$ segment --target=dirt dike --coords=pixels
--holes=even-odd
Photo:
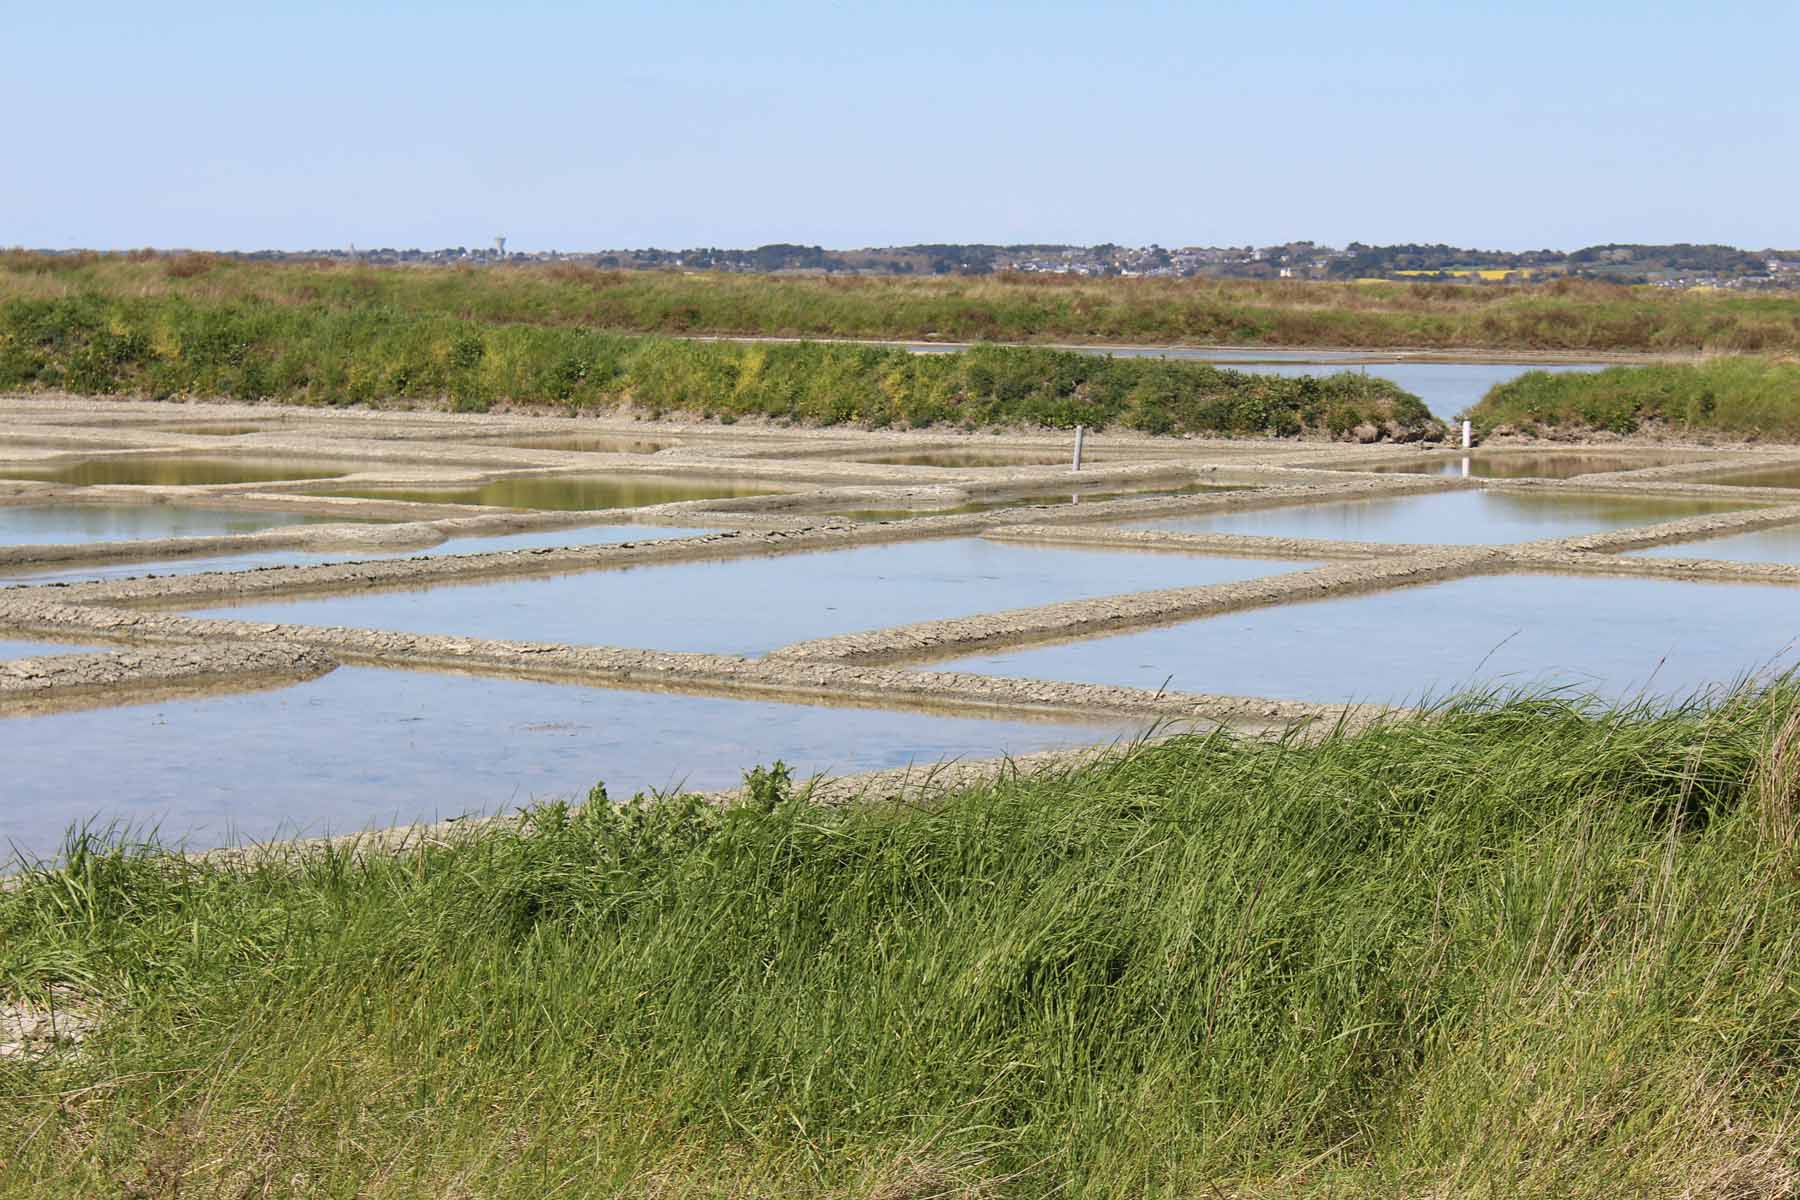
[[[1511,569],[1516,572],[1663,579],[1705,583],[1770,584],[1784,586],[1800,586],[1800,564],[1758,563],[1703,558],[1630,557],[1618,554],[1600,553],[1585,554],[1547,553],[1537,558],[1529,551],[1519,550],[1511,556]]]
[[[420,465],[519,467],[563,467],[602,464],[609,469],[680,471],[711,460],[750,468],[787,448],[794,452],[793,470],[874,475],[891,479],[928,478],[948,470],[1067,470],[1058,466],[978,468],[816,461],[837,451],[887,453],[935,450],[1060,452],[1073,446],[1072,431],[977,433],[946,429],[915,431],[727,425],[594,416],[568,417],[503,413],[453,414],[413,411],[287,408],[278,410],[281,420],[263,431],[227,437],[189,435],[145,423],[174,421],[167,403],[16,395],[0,396],[0,404],[22,438],[63,437],[129,438],[128,454],[160,449],[238,457],[316,457]],[[1162,437],[1115,429],[1104,433],[1104,453],[1177,460],[1262,452],[1279,455],[1330,450],[1330,444],[1253,439]],[[587,451],[498,445],[504,437],[556,437],[574,434],[671,443],[657,452]],[[210,423],[269,423],[271,408],[221,402],[206,406]]]
[[[1504,560],[1500,551],[1487,547],[1418,548],[1416,553],[1395,559],[1341,562],[1274,576],[1196,587],[1165,589],[924,622],[881,630],[805,641],[771,651],[770,660],[829,660],[860,663],[935,660],[998,646],[1011,647],[1128,630],[1218,614],[1446,579],[1473,573]]]
[[[383,552],[433,548],[450,540],[583,527],[597,524],[645,526],[647,537],[661,524],[682,525],[696,515],[708,516],[707,524],[732,526],[738,522],[716,520],[725,514],[662,511],[667,504],[655,511],[621,510],[615,519],[606,511],[531,511],[457,506],[449,510],[457,515],[421,520],[329,523],[279,527],[240,534],[145,539],[111,542],[55,543],[0,546],[0,566],[164,561],[284,550],[352,555],[359,551]],[[784,529],[818,523],[783,517],[772,520],[751,518],[748,523]],[[219,507],[262,507],[247,495],[238,504]],[[352,502],[347,511],[361,511],[359,502]]]
[[[1103,548],[1125,547],[1150,552],[1194,552],[1255,558],[1324,559],[1393,559],[1421,553],[1483,548],[1438,544],[1392,544],[1234,534],[1119,529],[1108,525],[1070,525],[1022,524],[991,529],[983,536],[1004,541]],[[1800,523],[1800,503],[1684,518],[1661,523],[1539,541],[1491,545],[1496,560],[1483,568],[1556,569],[1580,574],[1608,570],[1622,551],[1724,536]],[[1800,566],[1749,563],[1699,558],[1691,560],[1658,559],[1662,563],[1682,562],[1682,572],[1694,578],[1783,580],[1800,576]],[[1623,573],[1643,573],[1627,566]]]
[[[1648,499],[1685,499],[1741,502],[1744,507],[1779,505],[1793,502],[1797,493],[1787,490],[1762,487],[1732,486],[1670,480],[1639,481],[1623,475],[1595,475],[1561,480],[1545,479],[1514,479],[1482,481],[1487,490],[1498,492],[1576,495],[1585,494]]]
[[[0,612],[6,626],[33,632],[126,638],[145,648],[141,662],[133,663],[131,650],[110,654],[53,656],[10,664],[24,677],[44,679],[29,691],[78,686],[94,671],[122,680],[137,672],[167,678],[165,663],[232,661],[209,658],[205,650],[268,649],[272,658],[247,660],[266,676],[300,648],[322,652],[321,662],[350,662],[401,669],[434,669],[642,690],[676,691],[888,708],[896,705],[992,715],[996,712],[1060,718],[1101,719],[1123,716],[1205,718],[1220,722],[1292,722],[1341,716],[1342,706],[955,673],[872,669],[836,662],[766,656],[760,659],[697,653],[510,641],[363,629],[254,622],[53,603],[42,597],[27,597]],[[54,663],[76,659],[96,659],[94,667]],[[174,643],[169,650],[153,649],[158,643]],[[296,659],[301,668],[316,660]]]
[[[700,520],[714,526],[792,531],[817,523],[803,520],[808,511],[892,502],[897,508],[923,503],[923,511],[975,501],[1004,500],[1010,494],[1183,486],[1203,482],[1298,489],[1289,497],[1271,495],[1270,502],[1304,501],[1336,489],[1353,496],[1365,487],[1396,491],[1410,485],[1388,481],[1325,478],[1311,483],[1253,463],[1230,466],[1159,463],[1098,467],[1075,475],[1061,468],[954,468],[875,467],[850,473],[856,480],[879,474],[884,480],[777,493],[769,496],[685,501],[633,509],[574,512],[527,511],[315,494],[313,490],[342,482],[313,480],[189,486],[78,486],[32,483],[0,488],[0,504],[168,503],[232,509],[279,510],[342,518],[345,528],[287,527],[237,535],[116,542],[0,547],[0,565],[101,563],[244,554],[277,550],[427,548],[459,534],[547,529],[597,523],[675,524]],[[535,470],[527,472],[410,473],[394,485],[426,486],[567,473]],[[766,482],[800,486],[791,462],[765,463]],[[1410,484],[1418,489],[1449,485],[1445,482]],[[319,449],[302,441],[287,443],[295,449]],[[386,529],[371,523],[358,530],[357,522],[393,522]],[[582,473],[595,469],[591,463],[567,470]],[[1249,502],[1241,498],[1221,502],[1229,506]]]
[[[1583,477],[1611,482],[1633,482],[1656,483],[1669,481],[1705,484],[1712,477],[1749,471],[1789,468],[1800,469],[1800,455],[1796,455],[1794,446],[1759,450],[1744,448],[1728,452],[1717,451],[1700,461]]]
[[[1575,539],[1510,547],[1408,547],[1392,558],[1360,560],[1238,583],[1125,595],[867,632],[781,648],[762,661],[605,648],[584,648],[185,617],[113,606],[119,603],[189,603],[239,595],[259,577],[272,577],[269,594],[295,594],[296,574],[329,591],[356,580],[366,567],[290,568],[102,584],[15,589],[0,595],[0,625],[55,637],[75,633],[145,641],[275,640],[315,646],[343,659],[400,667],[434,667],[625,686],[773,696],[852,703],[936,705],[1071,714],[1152,712],[1224,720],[1291,720],[1319,714],[1317,705],[1283,709],[1254,698],[1187,695],[1147,699],[1129,689],[1101,689],[1034,680],[999,680],[955,673],[842,674],[843,665],[942,659],[989,646],[1051,641],[1231,611],[1509,568],[1794,580],[1800,569],[1726,563],[1665,568],[1596,551],[1600,538],[1630,535],[1634,543],[1769,526],[1800,518],[1800,511],[1766,510],[1687,519],[1637,531]],[[489,571],[500,557],[556,558],[559,570],[590,558],[628,560],[632,547],[602,546],[589,551],[521,552],[474,556]],[[800,537],[770,535],[775,552],[863,543],[861,527]],[[1317,547],[1302,539],[1252,539],[1221,535],[1209,539],[1214,549],[1242,554],[1265,551],[1273,540],[1299,556]],[[1133,544],[1178,543],[1188,535],[1147,533]],[[386,582],[417,583],[413,571],[400,571]],[[443,578],[468,578],[453,562]],[[1120,507],[1141,508],[1146,501],[1124,501]],[[840,673],[819,674],[827,662]]]
[[[745,417],[729,423],[672,410],[656,421],[624,411],[571,413],[564,409],[503,405],[482,413],[455,413],[441,407],[404,402],[372,407],[325,407],[237,401],[219,397],[164,400],[83,396],[54,392],[0,393],[0,403],[13,411],[14,423],[53,432],[69,424],[106,430],[226,424],[269,426],[269,432],[289,432],[303,425],[332,435],[383,440],[517,435],[534,437],[581,433],[663,440],[678,438],[683,445],[720,441],[735,447],[751,443],[813,445],[847,442],[863,447],[906,450],[947,444],[967,448],[992,447],[1070,448],[1073,431],[1026,427],[971,431],[950,425],[915,429],[793,425],[777,418]],[[1118,427],[1089,434],[1104,437],[1108,447],[1182,448],[1199,451],[1260,446],[1330,449],[1339,442],[1197,435],[1155,435]]]
[[[66,985],[53,985],[44,996],[37,998],[35,1002],[21,999],[0,1003],[0,1061],[34,1062],[76,1049],[100,1027],[99,1007],[75,989]]]
[[[0,546],[0,566],[64,563],[94,563],[168,560],[281,550],[330,551],[425,549],[445,541],[446,535],[424,522],[385,525],[335,524],[284,527],[241,534],[148,539],[108,542]]]
[[[1742,512],[1695,516],[1661,523],[1539,541],[1486,546],[1494,557],[1479,568],[1482,572],[1505,571],[1656,576],[1704,581],[1800,582],[1800,565],[1709,559],[1703,554],[1706,539],[1800,524],[1800,503],[1749,509]],[[1229,534],[1193,534],[1168,531],[1121,530],[1102,525],[1078,526],[1017,525],[990,530],[985,536],[1000,540],[1058,545],[1131,548],[1148,551],[1197,552],[1259,558],[1388,560],[1418,553],[1465,549],[1443,544],[1387,544]],[[1694,558],[1623,558],[1624,551],[1696,541]]]
[[[1509,549],[1517,556],[1617,554],[1622,551],[1779,527],[1800,522],[1800,502],[1726,513],[1699,515],[1653,524],[1515,544]]]
[[[1379,543],[1271,536],[1127,529],[1101,524],[1064,525],[1024,524],[989,529],[983,536],[996,541],[1109,549],[1124,548],[1149,552],[1201,553],[1241,557],[1313,560],[1392,558],[1416,553],[1421,548],[1416,544]]]
[[[259,641],[166,646],[136,646],[116,651],[50,655],[0,662],[0,716],[59,711],[72,707],[109,706],[177,692],[211,692],[230,689],[233,685],[275,686],[315,677],[336,668],[336,661],[318,649],[291,643]]]

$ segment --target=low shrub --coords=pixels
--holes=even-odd
[[[809,425],[920,428],[942,423],[974,428],[1022,425],[1058,428],[1123,426],[1151,433],[1253,436],[1342,433],[1366,419],[1391,423],[1403,438],[1442,434],[1422,402],[1387,381],[1347,372],[1321,380],[1249,374],[1192,362],[1096,356],[1036,347],[981,345],[953,354],[912,354],[901,348],[843,343],[743,343],[611,334],[560,326],[489,322],[407,312],[378,302],[354,308],[250,301],[208,304],[176,296],[121,298],[88,293],[60,299],[19,299],[0,304],[0,386],[57,388],[86,394],[191,395],[338,405],[439,398],[457,411],[482,411],[498,402],[606,410],[626,403],[648,412],[683,412],[718,419],[758,416]]]

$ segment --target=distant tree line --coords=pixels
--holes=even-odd
[[[1544,249],[1515,252],[1480,250],[1437,244],[1406,244],[1374,246],[1351,242],[1344,255],[1330,263],[1328,274],[1342,278],[1365,278],[1405,271],[1444,271],[1460,269],[1556,269],[1564,273],[1617,277],[1640,276],[1662,272],[1685,272],[1735,276],[1765,274],[1767,260],[1781,251],[1752,252],[1724,245],[1662,244],[1603,244],[1566,252]]]

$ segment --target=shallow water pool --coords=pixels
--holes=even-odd
[[[595,434],[570,433],[550,435],[535,435],[481,440],[480,445],[496,445],[514,448],[633,454],[653,454],[675,443]]]
[[[930,466],[952,468],[973,468],[1059,465],[1071,462],[1073,452],[1049,451],[1043,452],[1023,451],[946,449],[849,456],[846,461],[875,465]],[[1103,461],[1105,457],[1087,453],[1083,456],[1086,462]]]
[[[501,812],[537,799],[581,797],[602,780],[615,801],[647,789],[714,789],[736,785],[745,769],[781,759],[801,777],[820,771],[841,774],[1102,742],[1136,731],[1125,724],[1055,724],[611,690],[535,682],[344,667],[318,679],[273,690],[0,721],[0,761],[8,763],[8,803],[0,806],[0,849],[14,843],[35,856],[53,853],[70,824],[124,822],[200,848],[277,835],[344,833],[478,812]]]
[[[1341,361],[1249,363],[1221,362],[1222,366],[1251,373],[1287,376],[1321,376],[1349,370],[1389,380],[1420,398],[1435,417],[1448,420],[1470,408],[1492,388],[1533,370],[1555,373],[1600,371],[1606,364],[1552,364],[1497,361],[1483,362],[1413,362],[1346,365]]]
[[[444,504],[475,505],[554,510],[598,510],[649,506],[680,501],[769,495],[781,490],[756,482],[695,477],[619,476],[533,476],[498,480],[474,487],[441,489],[347,488],[320,492],[325,495]]]
[[[1779,468],[1757,470],[1710,477],[1704,482],[1723,485],[1780,488],[1800,488],[1800,467],[1790,466]]]
[[[1752,506],[1740,501],[1673,500],[1591,494],[1554,495],[1463,489],[1391,498],[1305,504],[1245,511],[1227,511],[1128,523],[1122,528],[1398,543],[1497,544],[1564,537],[1741,510]]]
[[[356,518],[338,514],[320,515],[289,511],[232,509],[179,504],[34,504],[0,505],[0,545],[47,545],[239,534],[299,524],[358,523]]]
[[[915,622],[1152,589],[1218,583],[1302,569],[1310,564],[1283,561],[1018,546],[966,537],[779,556],[642,566],[565,575],[323,597],[219,608],[205,615],[320,626],[346,626],[512,640],[754,655],[794,642]]]
[[[935,669],[1095,683],[1327,702],[1405,702],[1469,684],[1571,685],[1618,697],[1647,686],[1658,694],[1681,694],[1774,665],[1794,665],[1800,630],[1800,588],[1538,575],[1510,575],[1466,579],[1223,615],[1130,633],[985,654],[934,664]]]
[[[962,515],[1035,505],[1074,505],[1121,499],[1138,499],[1248,490],[1248,485],[1211,485],[1197,484],[1178,488],[1140,491],[1048,492],[975,502],[948,508],[922,509],[863,509],[836,511],[830,514],[858,521],[889,521],[924,516]]]
[[[156,427],[161,431],[200,436],[232,437],[267,431],[273,426],[258,424],[212,425],[189,425],[174,424],[166,426]]]
[[[1450,458],[1434,457],[1414,462],[1390,463],[1373,466],[1331,465],[1325,469],[1475,478],[1570,478],[1584,475],[1642,469],[1697,461],[1686,456],[1567,453],[1509,453],[1472,454]]]
[[[42,656],[97,651],[100,647],[47,641],[41,641],[0,635],[0,662]]]
[[[181,575],[215,571],[234,571],[268,567],[499,552],[513,550],[650,541],[695,536],[713,531],[705,529],[632,525],[601,525],[478,537],[455,537],[433,547],[386,551],[360,549],[317,552],[278,550],[230,555],[181,558],[147,562],[65,565],[36,569],[0,565],[0,586],[88,582],[153,575]]]
[[[236,484],[296,480],[328,479],[371,468],[367,463],[251,458],[158,457],[141,456],[87,460],[46,468],[0,467],[0,478],[80,485],[132,485],[187,486]]]
[[[1787,526],[1735,534],[1716,538],[1656,546],[1627,552],[1634,556],[1800,564],[1800,527]]]

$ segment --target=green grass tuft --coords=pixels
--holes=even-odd
[[[1605,431],[1627,435],[1649,427],[1682,433],[1714,433],[1792,440],[1800,437],[1800,363],[1727,356],[1697,364],[1618,367],[1594,373],[1549,373],[1535,370],[1494,387],[1468,414],[1483,434],[1504,426],[1521,431]]]
[[[69,987],[100,1008],[102,1027],[81,1051],[28,1066],[0,1063],[0,1190],[11,1195],[282,1195],[1347,1196],[1791,1195],[1796,1186],[1800,996],[1800,695],[1785,683],[1701,705],[1593,711],[1560,699],[1480,699],[1316,744],[1192,736],[1132,749],[1091,767],[970,788],[930,805],[811,806],[777,768],[754,778],[751,803],[721,812],[688,798],[536,808],[522,820],[385,857],[316,850],[256,864],[198,863],[94,838],[0,894],[0,990],[26,998]]]
[[[499,402],[604,411],[625,405],[654,416],[677,412],[731,421],[751,415],[809,425],[883,427],[1123,426],[1145,432],[1248,435],[1345,434],[1366,423],[1397,439],[1443,431],[1420,400],[1389,382],[1346,371],[1324,379],[1271,377],[1221,369],[1198,363],[1098,357],[1034,347],[979,346],[955,355],[916,355],[895,347],[831,343],[736,343],[611,334],[571,327],[486,321],[379,306],[280,305],[256,300],[204,303],[177,296],[118,298],[91,292],[57,299],[18,299],[0,303],[0,388],[62,389],[84,394],[183,395],[338,405],[412,399],[480,412]]]
[[[117,297],[177,296],[204,303],[321,304],[334,309],[375,308],[488,322],[541,324],[626,332],[952,340],[975,342],[1077,341],[1343,347],[1417,347],[1571,351],[1692,351],[1774,353],[1800,349],[1800,295],[1633,287],[1567,279],[1527,286],[1194,279],[1094,279],[1032,275],[933,278],[795,277],[666,271],[604,271],[567,264],[487,269],[260,263],[203,255],[48,255],[0,252],[0,299],[64,297],[90,291]]]

